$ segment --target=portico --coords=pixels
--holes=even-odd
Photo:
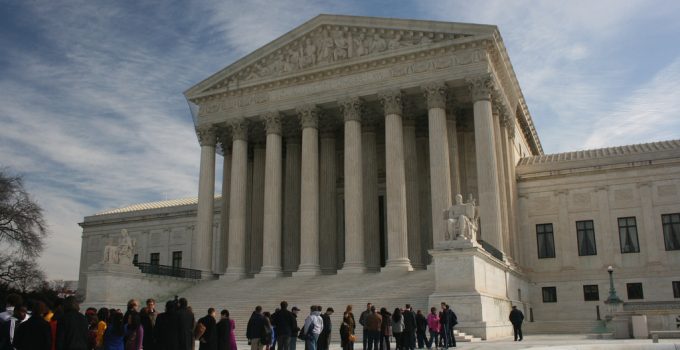
[[[216,150],[230,161],[222,185],[229,207],[223,210],[219,235],[229,239],[216,250],[200,244],[193,245],[194,266],[207,276],[217,274],[240,278],[250,274],[260,277],[275,277],[290,273],[304,275],[424,268],[430,260],[426,250],[445,237],[443,213],[457,193],[479,200],[481,222],[480,239],[506,254],[515,230],[507,218],[513,217],[513,182],[507,169],[519,156],[520,150],[539,152],[540,145],[513,83],[514,77],[494,26],[430,22],[416,23],[400,20],[320,15],[185,92],[188,100],[197,105],[196,127],[202,147],[196,242],[213,242],[212,207]],[[415,135],[423,135],[429,147],[417,151]],[[263,184],[264,200],[258,200],[258,184]],[[419,171],[420,164],[429,164],[428,172]],[[422,210],[423,203],[431,210]]]

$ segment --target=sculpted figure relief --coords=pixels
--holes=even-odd
[[[444,218],[447,222],[447,230],[445,236],[445,240],[456,240],[460,238],[464,240],[476,241],[476,239],[478,228],[478,209],[473,198],[466,203],[463,202],[462,195],[458,194],[455,198],[455,204],[448,209],[444,211]]]
[[[102,262],[109,264],[132,265],[134,248],[136,243],[129,235],[127,229],[122,229],[120,233],[121,237],[118,245],[109,245],[105,246],[103,259]]]
[[[454,38],[453,34],[437,35],[433,33],[414,31],[385,31],[379,33],[369,30],[367,35],[365,28],[339,28],[323,27],[291,43],[286,47],[274,53],[268,58],[264,58],[245,69],[227,78],[223,84],[216,86],[221,87],[228,85],[238,85],[239,81],[245,81],[290,73],[322,64],[326,64],[402,48],[407,46],[427,44],[437,41]]]

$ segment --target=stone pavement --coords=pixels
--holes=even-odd
[[[590,339],[585,335],[538,335],[532,336],[530,335],[525,337],[523,341],[519,342],[514,342],[512,338],[501,339],[486,341],[467,343],[459,343],[455,349],[477,350],[498,349],[526,349],[539,350],[543,349],[560,350],[575,350],[598,349],[610,350],[629,349],[680,350],[680,339],[659,339],[659,343],[654,344],[651,339]],[[240,350],[249,350],[250,348],[245,341],[239,341],[237,345]],[[329,350],[341,350],[339,342],[332,342]],[[304,350],[304,345],[300,340],[297,345],[296,350]],[[361,350],[362,346],[361,343],[356,343],[354,349]],[[391,348],[394,349],[394,343]]]

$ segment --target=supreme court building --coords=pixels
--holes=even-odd
[[[539,321],[585,321],[582,332],[607,312],[608,266],[615,267],[615,287],[624,304],[616,312],[625,319],[636,312],[648,315],[650,329],[673,328],[673,310],[680,311],[680,140],[545,155],[497,26],[350,16],[320,15],[219,71],[185,92],[192,109],[201,154],[198,198],[139,204],[98,213],[84,218],[79,287],[89,301],[103,303],[121,299],[111,294],[97,294],[105,275],[119,282],[129,278],[131,291],[146,282],[142,297],[171,295],[180,291],[196,298],[208,298],[218,308],[240,299],[247,307],[281,299],[311,298],[298,290],[289,297],[284,292],[321,280],[329,288],[322,291],[326,306],[336,300],[368,300],[380,306],[407,300],[424,311],[447,300],[459,314],[460,328],[485,339],[507,335],[512,330],[506,318],[511,305],[518,305],[527,317]],[[103,247],[114,243],[124,227],[136,241],[135,259],[137,263],[195,270],[199,279],[183,286],[183,278],[128,274],[101,266]],[[479,227],[476,240],[468,245],[450,244],[444,214],[457,194],[478,205]],[[251,289],[260,280],[284,294],[271,299]],[[389,282],[393,279],[419,284],[420,290]],[[402,294],[393,297],[380,291],[397,286]],[[221,181],[222,195],[215,195],[215,181]],[[223,168],[223,178],[215,179],[217,166]],[[361,289],[355,296],[348,284]]]

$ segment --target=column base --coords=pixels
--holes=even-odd
[[[281,268],[275,267],[273,267],[263,266],[260,271],[260,272],[254,275],[254,278],[271,278],[282,277],[283,275]]]
[[[292,275],[293,277],[304,276],[314,276],[321,275],[321,270],[319,265],[300,265],[298,269],[298,271],[293,272]]]
[[[338,274],[353,274],[364,273],[368,272],[367,268],[366,267],[363,263],[345,263],[342,269],[338,270]]]
[[[380,270],[384,272],[403,271],[413,271],[413,268],[411,264],[409,259],[405,258],[401,258],[403,259],[386,260],[386,265],[385,267]]]
[[[247,273],[246,273],[244,268],[227,268],[226,272],[220,277],[221,279],[232,280],[237,280],[242,279],[247,277]]]

